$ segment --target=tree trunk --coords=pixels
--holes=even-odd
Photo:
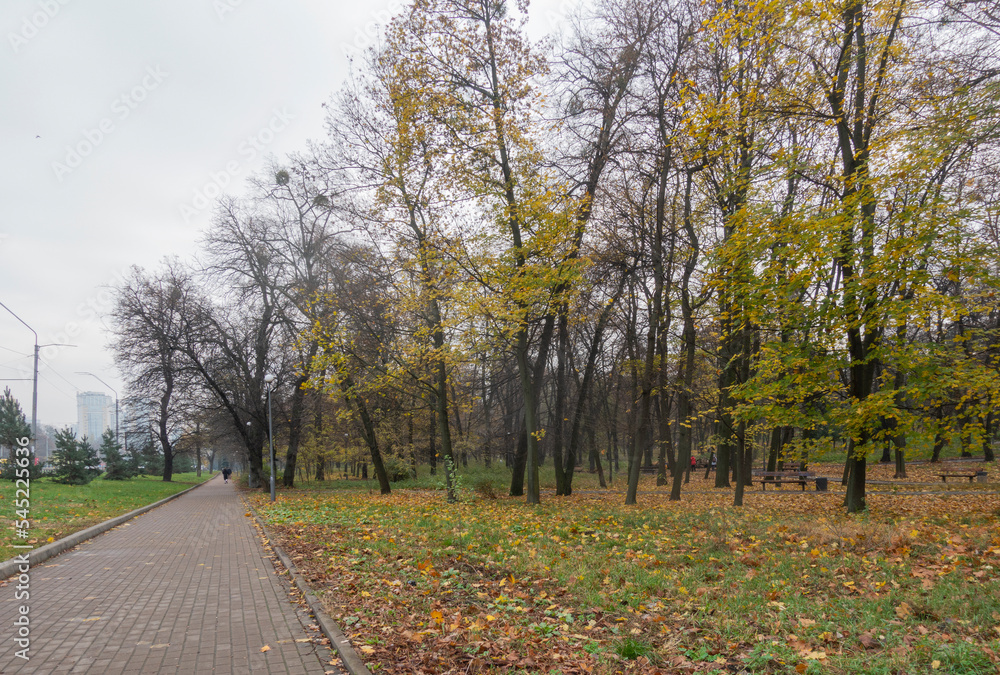
[[[415,480],[417,477],[417,471],[418,465],[414,441],[414,429],[412,412],[407,414],[408,445],[411,468],[411,478]]]
[[[317,401],[314,423],[314,435],[316,440],[317,454],[315,480],[320,481],[325,481],[325,446],[323,443],[323,418],[321,405]]]
[[[682,341],[683,356],[681,372],[681,385],[678,392],[678,420],[679,428],[677,464],[675,466],[670,501],[676,501],[680,499],[683,474],[690,469],[690,459],[692,455],[693,411],[693,388],[695,364],[696,331],[694,309],[690,294],[690,279],[696,266],[699,255],[699,242],[692,221],[692,192],[694,169],[687,169],[684,199],[684,227],[688,236],[689,251],[684,267],[681,285],[681,305],[683,325]]]
[[[302,419],[304,411],[304,397],[305,393],[302,387],[309,378],[301,376],[295,380],[295,386],[291,399],[291,408],[288,422],[289,426],[288,446],[286,451],[285,470],[283,476],[283,485],[287,487],[294,487],[294,472],[296,467],[298,451],[300,443],[302,427]]]
[[[947,441],[946,437],[942,430],[939,428],[935,435],[935,439],[932,453],[931,462],[936,463],[941,461],[941,453],[945,446]]]
[[[583,417],[596,367],[596,362],[603,340],[603,334],[611,316],[611,311],[616,304],[624,289],[627,275],[623,274],[616,293],[602,311],[594,330],[594,334],[580,386],[577,394],[567,451],[567,461],[570,465],[568,478],[563,481],[564,495],[572,495],[572,476],[576,459],[579,455],[577,448],[579,443],[580,431],[583,421]]]
[[[537,404],[549,348],[555,324],[555,315],[551,313],[546,316],[539,342],[539,353],[532,369],[529,364],[528,357],[527,328],[523,327],[518,331],[517,344],[515,351],[523,404],[522,429],[511,487],[511,496],[523,496],[527,477],[527,492],[526,499],[529,504],[541,503],[538,487]],[[524,442],[523,457],[521,453],[521,442]]]
[[[983,417],[984,434],[982,444],[985,462],[995,462],[995,457],[992,447],[993,427],[993,412],[991,411]]]
[[[196,422],[195,440],[196,448],[196,475],[201,478],[202,472],[202,448],[200,428],[200,422]]]
[[[524,429],[526,444],[525,463],[526,491],[526,499],[528,504],[540,504],[539,477],[538,444],[538,430],[535,389],[531,376],[531,372],[528,362],[528,354],[527,329],[523,327],[519,330],[517,338],[516,357],[524,399]]]
[[[511,465],[512,473],[510,491],[510,496],[524,496],[524,486],[525,470],[527,458],[527,440],[522,416],[522,420],[517,429],[517,444],[512,467]]]
[[[565,427],[563,420],[566,416],[565,405],[567,380],[566,375],[566,357],[569,346],[567,308],[560,308],[558,320],[558,336],[556,352],[557,360],[554,407],[552,425],[552,450],[556,484],[556,496],[570,495],[571,488],[565,484],[571,483],[574,469],[573,462],[567,459],[564,469],[563,444],[563,434]]]
[[[160,398],[158,425],[158,436],[164,457],[163,481],[170,483],[172,479],[174,455],[172,443],[168,429],[169,409],[174,383],[172,373],[165,373],[164,390]]]
[[[318,350],[318,343],[314,341],[310,344],[308,353],[303,362],[303,371],[295,381],[295,385],[291,397],[291,405],[289,421],[289,433],[283,480],[285,487],[294,487],[294,472],[296,467],[298,452],[302,435],[303,419],[305,415],[305,391],[304,386],[309,380],[309,368]]]
[[[452,447],[448,410],[447,379],[445,364],[443,360],[438,360],[437,365],[438,390],[435,398],[438,428],[441,439],[442,452],[444,457],[446,480],[447,502],[452,503],[457,502],[456,485],[456,475],[457,467],[455,463]]]
[[[663,395],[662,390],[658,396],[660,403],[660,428],[659,451],[656,486],[665,486],[667,483],[668,469],[672,469],[672,465],[676,465],[673,455],[672,436],[670,428],[671,398]]]
[[[430,407],[429,439],[428,454],[429,454],[430,472],[431,475],[436,475],[437,463],[437,459],[436,436],[437,432],[436,409],[436,403]]]
[[[382,458],[374,426],[364,400],[352,394],[353,383],[350,377],[346,377],[341,380],[341,389],[348,404],[353,404],[361,419],[364,438],[368,447],[380,486],[381,494],[390,494],[391,490],[386,470]],[[367,463],[365,463],[365,472],[367,475]]]
[[[596,471],[598,475],[600,487],[606,489],[608,486],[605,477],[602,463],[596,441],[596,433],[592,424],[588,429],[589,447],[589,451],[591,465],[596,467]]]

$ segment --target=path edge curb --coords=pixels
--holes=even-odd
[[[34,567],[64,552],[121,524],[183,495],[206,484],[215,478],[214,477],[148,505],[139,508],[72,534],[62,539],[50,543],[30,551],[28,555],[29,567]],[[5,580],[19,573],[23,560],[14,558],[0,563],[0,581]]]
[[[323,633],[330,641],[350,675],[372,675],[347,638],[332,618],[324,610],[321,602],[289,557],[277,543],[271,533],[264,524],[256,509],[244,497],[244,502],[282,564],[287,569],[292,580],[303,596]]]

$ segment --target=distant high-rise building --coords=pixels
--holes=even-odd
[[[78,438],[86,436],[91,445],[95,448],[100,447],[102,435],[106,429],[114,429],[115,425],[114,414],[114,398],[106,394],[98,392],[82,392],[77,394],[78,418],[76,433]]]

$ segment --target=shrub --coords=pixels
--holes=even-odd
[[[493,482],[485,477],[476,481],[473,487],[474,492],[481,498],[491,500],[495,500],[501,497],[501,493]]]
[[[383,458],[385,469],[390,482],[397,482],[408,479],[412,477],[410,467],[402,458],[390,455]]]

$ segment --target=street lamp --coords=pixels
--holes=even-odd
[[[64,346],[75,347],[75,345],[60,343],[52,343],[41,345],[38,344],[38,336],[37,332],[15,313],[2,303],[0,303],[0,307],[2,307],[33,333],[34,337],[33,389],[32,404],[32,446],[33,450],[37,437],[37,397],[38,365],[40,348],[50,346]]]
[[[268,434],[270,457],[270,498],[273,503],[276,499],[275,468],[275,458],[273,440],[273,430],[271,408],[271,394],[272,384],[276,381],[276,376],[272,373],[267,373],[264,378],[264,382],[267,390],[268,416]]]
[[[119,399],[117,390],[109,385],[93,373],[86,371],[77,371],[76,374],[90,375],[96,379],[109,389],[115,394],[115,440],[117,444],[119,437]],[[125,451],[127,452],[127,431],[124,446]]]

